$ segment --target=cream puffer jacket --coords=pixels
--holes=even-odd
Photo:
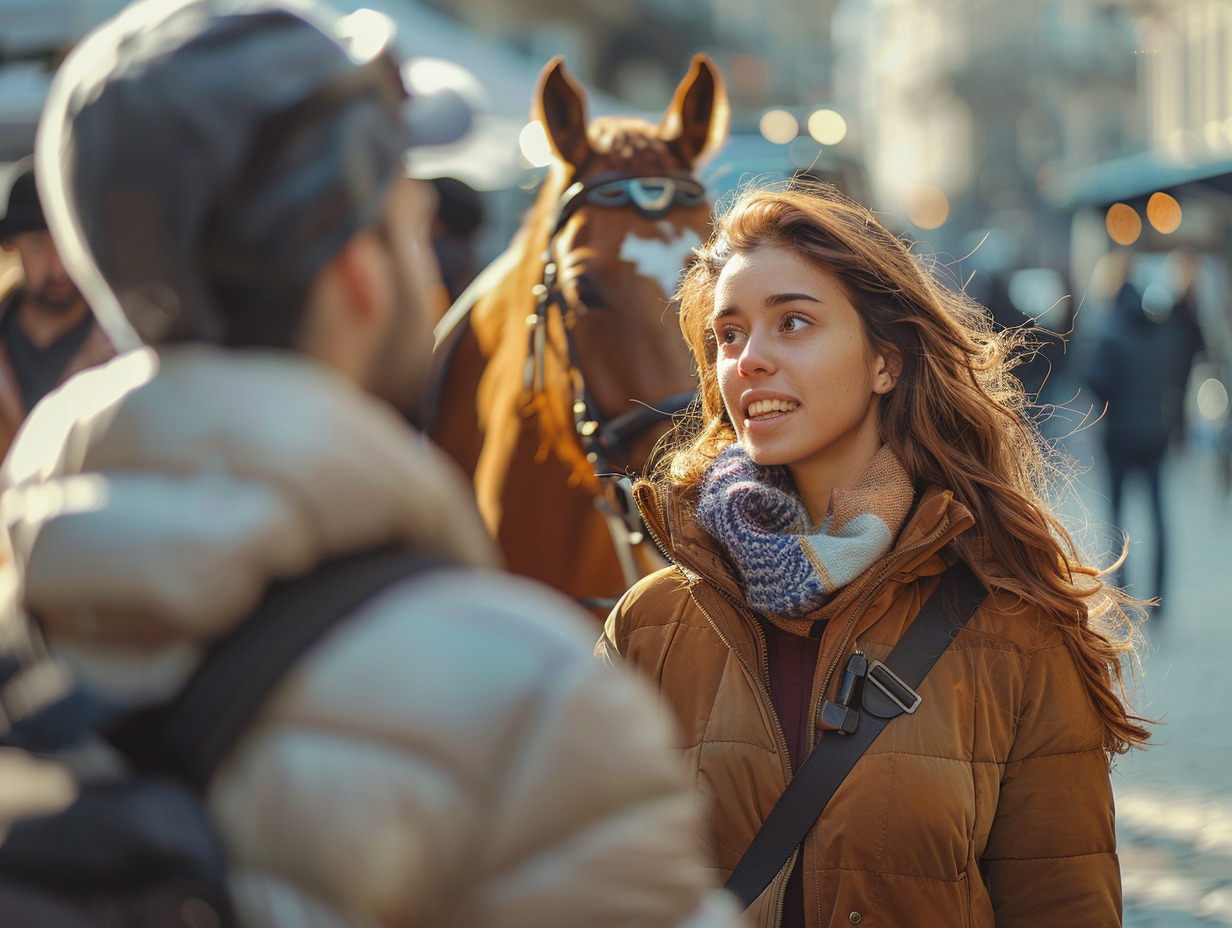
[[[329,556],[395,542],[438,551],[471,567],[434,571],[394,584],[341,624],[284,679],[213,782],[208,804],[231,856],[235,899],[247,926],[505,926],[728,925],[737,917],[729,899],[710,888],[694,836],[691,788],[668,748],[674,737],[639,679],[598,665],[590,655],[590,627],[571,604],[542,588],[483,567],[493,555],[460,478],[388,409],[324,370],[291,355],[198,348],[132,352],[71,381],[34,412],[5,464],[2,506],[16,569],[3,576],[11,599],[39,618],[53,646],[86,680],[137,705],[173,692],[193,666],[201,647],[250,612],[271,580],[301,574]]]

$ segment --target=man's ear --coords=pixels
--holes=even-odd
[[[352,322],[364,328],[375,326],[382,327],[393,308],[393,298],[390,283],[388,251],[371,231],[365,230],[353,236],[329,264],[338,296],[337,311],[349,314]]]
[[[902,356],[898,349],[891,344],[879,349],[874,356],[874,392],[878,394],[887,394],[895,388],[902,371]]]
[[[364,230],[353,236],[333,258],[320,268],[312,284],[296,340],[297,349],[334,367],[355,379],[365,372],[372,349],[384,336],[395,305],[389,253],[372,231]]]

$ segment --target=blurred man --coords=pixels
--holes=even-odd
[[[65,62],[51,90],[40,127],[36,162],[48,220],[70,271],[114,338],[148,344],[84,375],[39,407],[8,459],[3,507],[20,576],[21,603],[83,680],[131,706],[158,703],[178,689],[202,650],[245,616],[274,580],[302,575],[329,558],[395,543],[457,562],[394,584],[356,610],[286,676],[208,787],[209,811],[227,846],[234,899],[246,926],[715,925],[731,922],[731,903],[707,887],[694,828],[691,790],[670,752],[671,735],[640,682],[593,662],[585,616],[554,594],[486,568],[493,553],[461,478],[397,413],[418,410],[432,335],[424,309],[439,283],[428,233],[434,205],[430,186],[401,175],[407,144],[445,141],[450,134],[407,100],[396,60],[374,40],[371,21],[337,23],[319,8],[226,0],[145,0],[90,35]]]
[[[0,220],[0,248],[18,255],[24,279],[0,299],[0,458],[6,452],[17,429],[31,408],[46,394],[75,373],[113,357],[115,351],[64,268],[47,228],[36,190],[34,173],[28,162],[19,162],[9,193],[6,213]]]

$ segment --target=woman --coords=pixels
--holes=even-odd
[[[826,190],[746,191],[722,219],[680,288],[680,324],[698,362],[702,397],[695,421],[681,425],[653,480],[639,482],[636,494],[644,519],[672,566],[636,584],[610,615],[598,650],[638,666],[656,681],[681,726],[684,748],[709,811],[714,865],[729,875],[805,756],[838,735],[819,720],[823,702],[836,702],[843,669],[857,649],[869,660],[886,658],[949,566],[963,561],[991,593],[920,684],[921,707],[890,722],[839,787],[793,858],[750,909],[752,924],[763,926],[1107,926],[1120,924],[1120,891],[1109,780],[1109,758],[1149,736],[1123,704],[1120,659],[1129,648],[1123,596],[1084,563],[1046,502],[1041,441],[1024,416],[1022,389],[1009,374],[1008,335],[993,335],[981,309],[933,282],[903,245],[864,209]]]

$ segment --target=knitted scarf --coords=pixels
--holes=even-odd
[[[802,618],[820,608],[838,591],[889,551],[914,501],[910,477],[887,445],[882,447],[852,490],[834,490],[823,525],[814,527],[804,504],[795,491],[786,467],[762,467],[753,462],[736,442],[725,449],[705,472],[695,513],[700,524],[720,542],[739,571],[749,606],[787,631],[807,636],[812,623]]]

